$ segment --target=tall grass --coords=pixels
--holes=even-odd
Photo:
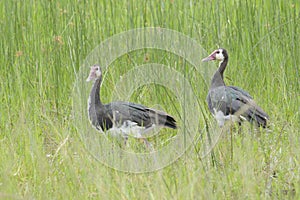
[[[300,40],[299,36],[300,12],[298,1],[238,1],[234,0],[214,1],[155,0],[151,1],[76,1],[28,1],[0,1],[1,12],[0,25],[1,34],[0,51],[0,94],[1,98],[0,123],[1,132],[0,137],[0,197],[11,199],[29,198],[42,199],[98,198],[105,199],[225,199],[259,199],[264,198],[299,199],[299,174],[300,86]],[[203,159],[196,154],[201,147],[200,143],[188,150],[184,158],[157,172],[142,174],[129,174],[113,170],[98,162],[86,151],[76,132],[76,125],[72,119],[72,104],[71,95],[77,72],[86,56],[101,42],[113,35],[130,29],[153,26],[173,29],[193,38],[209,52],[220,46],[228,49],[230,60],[225,79],[227,84],[239,86],[250,92],[261,107],[269,113],[271,120],[271,132],[253,133],[244,128],[242,134],[233,136],[232,141],[226,134],[214,148],[214,154]],[[168,64],[190,77],[191,83],[203,108],[205,108],[205,92],[207,87],[188,64],[183,68],[179,63],[183,60],[175,56],[149,49],[148,53],[153,62]],[[110,100],[111,91],[119,77],[134,66],[144,62],[145,52],[141,50],[116,60],[110,76],[103,85],[101,93],[105,102]],[[165,105],[170,103],[173,97],[165,98],[163,89],[153,86],[142,88],[131,97],[133,101],[149,105],[155,102]],[[214,123],[207,109],[202,114]],[[168,112],[175,114],[176,109],[165,107]],[[199,122],[200,126],[204,128],[204,122]]]

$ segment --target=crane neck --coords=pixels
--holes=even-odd
[[[228,61],[228,57],[227,57],[222,61],[220,62],[218,70],[216,71],[212,79],[210,89],[213,89],[217,87],[224,86],[225,86],[225,81],[224,83],[223,75],[227,65]]]

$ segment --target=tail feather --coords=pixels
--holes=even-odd
[[[152,109],[149,109],[150,115],[151,118],[154,124],[160,125],[171,128],[175,129],[177,128],[176,121],[174,118],[166,113]]]
[[[261,109],[251,108],[246,112],[247,116],[246,116],[249,121],[251,122],[255,121],[257,125],[257,126],[265,128],[267,127],[267,122],[268,124],[269,116]]]
[[[176,129],[177,128],[176,121],[172,116],[167,115],[166,118],[165,124],[164,125],[170,128]]]

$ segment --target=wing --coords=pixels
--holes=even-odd
[[[104,106],[106,106],[106,110],[108,111],[106,115],[110,118],[115,122],[119,124],[123,124],[124,122],[128,120],[137,123],[139,126],[150,127],[154,124],[157,125],[166,126],[172,128],[176,128],[176,122],[173,117],[163,112],[148,108],[142,105],[128,102],[123,102],[117,101],[119,102],[113,102]]]
[[[251,99],[253,99],[253,97],[246,91],[238,87],[234,86],[226,86],[238,92]]]
[[[242,99],[236,99],[232,101],[231,108],[234,114],[237,112],[241,112],[239,114],[240,118],[248,120],[250,122],[256,122],[257,125],[265,128],[267,126],[267,122],[269,118],[269,116],[252,100],[251,100],[248,102],[244,102],[244,100]]]
[[[214,113],[213,110],[222,111],[226,115],[232,115],[238,112],[242,112],[238,114],[240,118],[245,119],[251,122],[255,121],[258,124],[256,125],[265,127],[268,119],[269,119],[268,115],[257,105],[249,94],[245,91],[236,87],[229,87],[225,86],[223,87],[219,87],[209,92],[209,94],[207,98],[211,113]],[[239,110],[243,108],[245,110]]]

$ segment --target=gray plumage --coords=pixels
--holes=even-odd
[[[242,111],[237,117],[239,118],[238,121],[242,120],[246,120],[250,122],[255,122],[257,126],[261,126],[265,128],[267,124],[269,117],[254,101],[252,97],[249,93],[244,90],[234,86],[226,86],[224,82],[223,75],[227,65],[228,61],[228,55],[226,50],[221,48],[216,50],[207,57],[202,60],[203,62],[207,61],[216,60],[220,60],[220,65],[218,69],[213,76],[207,98],[208,106],[210,111],[219,121],[219,125],[224,125],[220,118],[220,113],[226,120],[231,118],[225,116],[234,116],[242,107]],[[216,116],[219,115],[219,117]]]
[[[154,126],[159,126],[171,128],[175,129],[177,128],[175,119],[171,116],[164,112],[149,108],[142,105],[129,102],[118,101],[106,104],[103,104],[100,99],[100,87],[102,80],[102,73],[100,68],[97,64],[91,67],[89,78],[88,76],[87,81],[93,80],[95,81],[89,96],[88,111],[89,119],[94,127],[98,130],[106,131],[115,128],[119,129],[126,128],[132,128],[131,132],[135,127],[138,131],[138,135],[140,136],[149,129]]]

